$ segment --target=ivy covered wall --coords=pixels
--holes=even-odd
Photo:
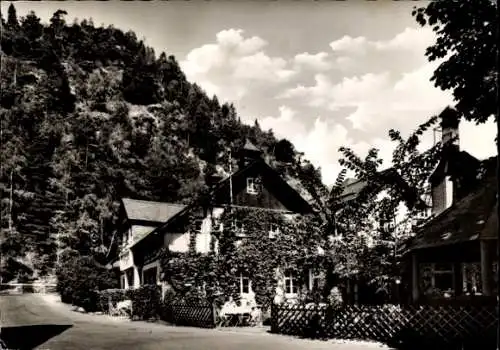
[[[222,302],[232,297],[237,301],[240,297],[240,275],[247,277],[251,282],[251,288],[258,304],[267,304],[273,300],[279,286],[283,288],[284,273],[292,273],[298,294],[298,298],[311,298],[314,293],[317,299],[327,291],[328,270],[330,272],[329,260],[318,247],[325,248],[327,241],[321,234],[314,216],[292,217],[277,211],[250,208],[244,209],[225,210],[219,217],[212,216],[212,227],[209,253],[197,253],[196,244],[197,237],[195,217],[186,220],[188,226],[186,230],[190,236],[190,246],[187,253],[175,252],[165,247],[161,257],[162,279],[179,295],[190,301],[206,300],[210,302]],[[307,291],[309,271],[312,267],[321,271],[315,291]],[[270,228],[279,232],[270,235]]]

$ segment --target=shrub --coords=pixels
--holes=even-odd
[[[106,313],[109,313],[109,302],[111,301],[112,305],[115,306],[119,302],[126,300],[127,296],[126,294],[126,290],[120,289],[105,289],[107,290],[103,290],[99,291],[99,300],[100,310]]]
[[[84,256],[80,256],[71,253],[61,259],[61,263],[57,270],[57,290],[60,294],[61,300],[66,303],[70,303],[76,306],[83,307],[87,312],[98,311],[100,307],[98,291],[116,287],[118,282],[113,273],[106,269],[98,266],[95,262],[92,257]]]
[[[160,311],[161,306],[161,290],[159,286],[153,285],[144,285],[137,289],[129,290],[127,292],[127,298],[132,301],[132,319],[147,320],[154,318],[157,318]]]

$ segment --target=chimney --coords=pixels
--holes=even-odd
[[[458,113],[454,108],[446,107],[439,116],[441,120],[440,124],[442,132],[442,136],[441,140],[444,145],[453,145],[459,148],[459,127],[460,117]]]
[[[432,191],[432,213],[436,215],[447,209],[453,204],[456,181],[450,172],[450,163],[456,156],[459,149],[459,125],[460,117],[457,111],[450,106],[443,110],[439,116],[441,120],[440,124],[442,132],[441,140],[443,145],[442,156],[440,163],[431,177]]]

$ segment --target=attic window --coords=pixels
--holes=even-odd
[[[257,180],[258,179],[252,178],[247,178],[247,193],[255,195],[260,193],[260,185]]]

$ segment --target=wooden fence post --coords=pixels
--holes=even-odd
[[[211,308],[212,312],[212,316],[213,324],[214,328],[217,327],[217,312],[215,303],[212,303],[212,307]]]
[[[278,330],[276,326],[277,322],[276,318],[277,314],[276,305],[273,303],[271,303],[270,309],[270,313],[271,321],[270,319],[271,327],[271,333],[278,333]]]

